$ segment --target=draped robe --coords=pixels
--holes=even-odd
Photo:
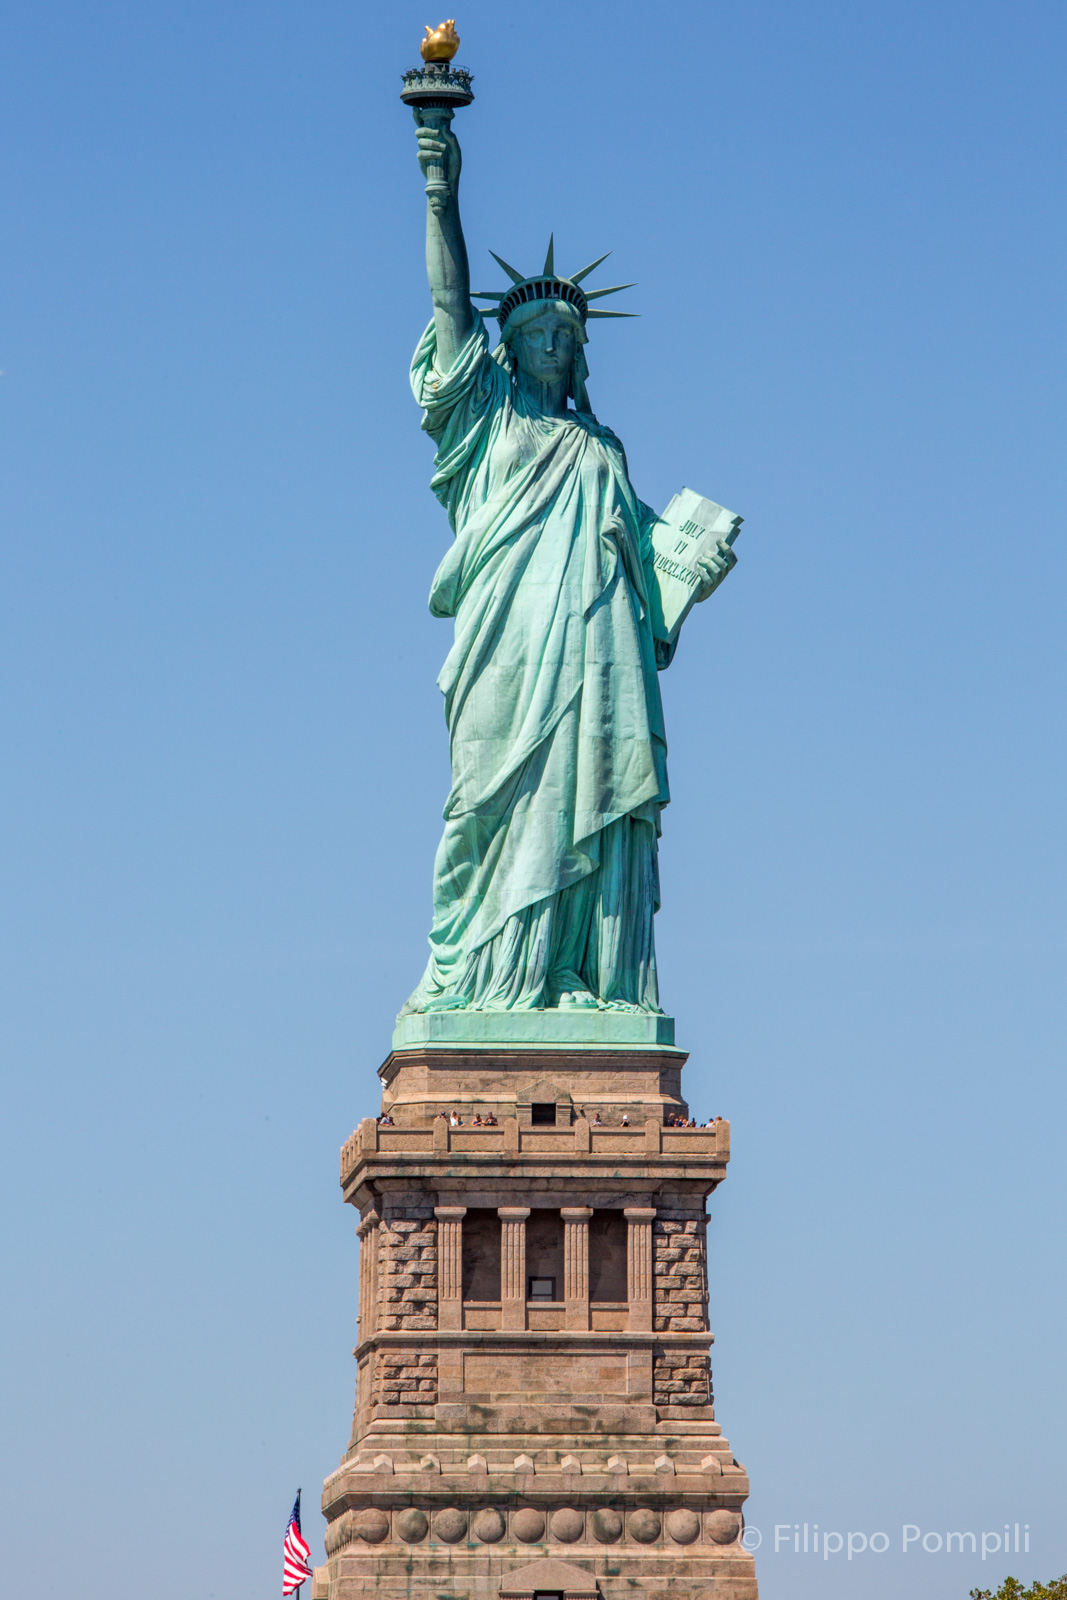
[[[435,367],[436,341],[432,322],[412,359],[412,386],[437,449],[432,489],[447,510],[456,538],[432,582],[431,613],[455,619],[455,640],[439,677],[450,738],[452,780],[435,867],[431,955],[424,977],[401,1014],[425,1010],[536,1008],[557,1003],[561,991],[588,990],[607,1009],[659,1011],[652,920],[659,903],[657,856],[660,809],[667,803],[666,746],[657,673],[673,652],[653,639],[647,597],[653,578],[649,530],[656,515],[633,494],[621,442],[589,413],[547,416],[528,407],[492,356],[481,318],[445,375]]]

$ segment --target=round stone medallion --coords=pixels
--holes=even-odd
[[[606,1544],[616,1542],[621,1535],[623,1526],[622,1518],[616,1510],[602,1506],[594,1511],[590,1519],[591,1529],[598,1542]]]
[[[324,1537],[324,1542],[327,1555],[332,1555],[357,1536],[354,1531],[353,1526],[354,1518],[352,1513],[346,1512],[338,1519],[327,1526]]]
[[[503,1538],[506,1526],[504,1518],[500,1511],[494,1508],[487,1508],[480,1511],[475,1518],[473,1524],[473,1532],[478,1539],[486,1543],[497,1543]]]
[[[395,1524],[396,1532],[400,1539],[409,1543],[419,1542],[425,1538],[428,1531],[428,1519],[421,1509],[409,1506],[397,1515]]]
[[[545,1529],[545,1519],[540,1511],[529,1507],[518,1510],[512,1517],[512,1532],[518,1541],[528,1544],[536,1543],[543,1538]]]
[[[387,1538],[389,1531],[389,1518],[383,1511],[374,1507],[368,1507],[358,1513],[353,1522],[353,1528],[357,1536],[367,1542],[377,1544]]]
[[[658,1513],[648,1508],[641,1508],[631,1514],[628,1521],[628,1528],[632,1537],[642,1544],[651,1544],[658,1539],[661,1529],[661,1519]]]
[[[584,1526],[584,1518],[580,1512],[572,1508],[561,1508],[553,1513],[550,1520],[551,1533],[561,1542],[572,1543],[581,1537]]]
[[[467,1514],[456,1508],[448,1508],[438,1512],[433,1525],[435,1537],[451,1544],[458,1542],[464,1538],[467,1532],[468,1523]]]
[[[698,1538],[700,1531],[700,1520],[698,1515],[690,1509],[680,1508],[669,1513],[666,1519],[666,1528],[672,1539],[679,1544],[686,1545],[690,1544]]]
[[[725,1545],[734,1542],[740,1530],[740,1518],[734,1513],[720,1508],[707,1516],[707,1532],[714,1542]]]

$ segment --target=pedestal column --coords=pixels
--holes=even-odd
[[[462,1326],[462,1236],[463,1220],[467,1208],[462,1206],[436,1206],[435,1213],[438,1223],[438,1324],[441,1329],[459,1330]]]
[[[377,1321],[378,1296],[379,1214],[372,1211],[362,1220],[357,1229],[360,1246],[358,1302],[358,1340],[361,1344],[375,1332]]]
[[[525,1238],[525,1225],[531,1209],[524,1207],[497,1208],[501,1226],[501,1326],[503,1330],[522,1330],[526,1328],[526,1298],[527,1294]]]
[[[565,1325],[567,1330],[588,1330],[590,1325],[589,1254],[589,1221],[593,1213],[592,1207],[569,1207],[560,1209],[564,1225],[564,1279]]]
[[[629,1311],[629,1326],[631,1331],[647,1332],[653,1329],[653,1272],[652,1223],[656,1214],[655,1208],[628,1207],[623,1210],[628,1223],[627,1276]]]

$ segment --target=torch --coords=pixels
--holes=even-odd
[[[427,25],[426,36],[420,43],[420,52],[425,63],[422,67],[412,68],[403,74],[402,101],[412,107],[417,124],[439,130],[449,129],[456,108],[469,105],[474,97],[471,87],[472,75],[468,70],[451,64],[461,42],[452,18],[433,30]],[[439,214],[443,209],[449,194],[444,167],[435,163],[427,168],[426,192],[431,208]]]

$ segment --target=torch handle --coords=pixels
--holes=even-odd
[[[435,162],[427,166],[425,191],[432,209],[437,212],[442,210],[449,197],[450,189],[447,181],[445,164]],[[436,106],[418,109],[414,114],[419,125],[442,131],[450,129],[454,114],[453,108]]]

